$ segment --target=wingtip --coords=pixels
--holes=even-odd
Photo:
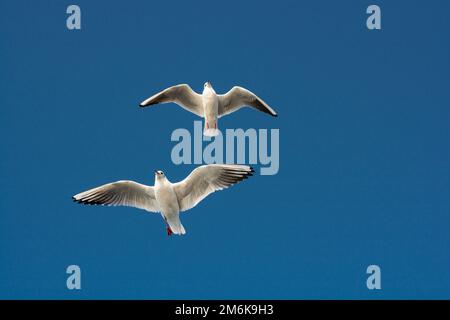
[[[253,167],[251,166],[249,166],[249,170],[246,174],[245,179],[249,178],[247,177],[249,176],[253,176],[255,171]]]

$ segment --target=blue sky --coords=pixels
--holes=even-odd
[[[66,27],[66,8],[73,2],[55,1],[0,1],[0,138],[0,298],[112,299],[257,298],[294,299],[348,299],[450,298],[449,208],[450,177],[450,89],[449,5],[447,1],[281,1],[196,1],[194,7],[186,1],[77,1],[82,13],[82,30],[69,32]],[[230,189],[214,194],[181,218],[188,233],[183,237],[166,237],[163,219],[132,208],[85,207],[72,203],[71,196],[90,187],[125,178],[153,185],[153,169],[162,169],[172,181],[183,179],[195,166],[172,164],[170,133],[177,128],[193,129],[195,116],[171,104],[142,110],[137,103],[166,86],[188,82],[197,92],[208,79],[219,93],[239,84],[257,93],[280,114],[276,119],[248,108],[220,120],[221,128],[280,128],[280,172],[272,177],[258,175]],[[82,291],[66,290],[66,266],[77,263],[82,269]],[[366,287],[366,268],[373,263],[382,267],[382,291],[369,291]],[[382,9],[382,30],[370,31],[366,28],[366,7],[376,2]]]

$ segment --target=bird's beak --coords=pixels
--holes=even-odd
[[[154,170],[154,174],[157,174],[157,170]]]

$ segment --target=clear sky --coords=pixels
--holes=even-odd
[[[450,298],[450,165],[450,42],[450,6],[448,1],[194,1],[108,1],[0,1],[0,298],[119,298],[123,299],[240,298],[323,298]],[[183,178],[196,166],[172,164],[170,133],[178,127],[192,130],[196,116],[170,104],[142,110],[137,104],[152,94],[173,84],[188,83],[198,92],[208,79],[219,93],[239,84],[255,92],[280,113],[278,119],[247,109],[221,119],[220,128],[280,128],[280,171],[274,176],[256,176],[232,188],[212,195],[180,218],[188,233],[182,237],[167,237],[162,217],[131,208],[88,207],[73,203],[70,196],[88,188],[125,178],[152,185],[154,169],[163,169],[172,182]],[[382,291],[369,291],[366,286],[366,267],[374,263],[382,267]],[[366,6],[376,3],[382,8],[382,30],[369,31],[366,27]],[[70,292],[66,287],[66,266],[78,264],[82,271],[82,290]],[[66,7],[77,3],[81,9],[81,30],[69,31],[66,27]]]

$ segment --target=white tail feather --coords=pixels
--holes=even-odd
[[[220,131],[217,129],[211,128],[209,128],[204,130],[204,135],[207,136],[215,136],[219,135]]]
[[[167,223],[168,223],[170,228],[174,234],[181,235],[185,234],[186,232],[184,228],[179,219],[175,220],[176,219],[170,220],[168,218]]]

